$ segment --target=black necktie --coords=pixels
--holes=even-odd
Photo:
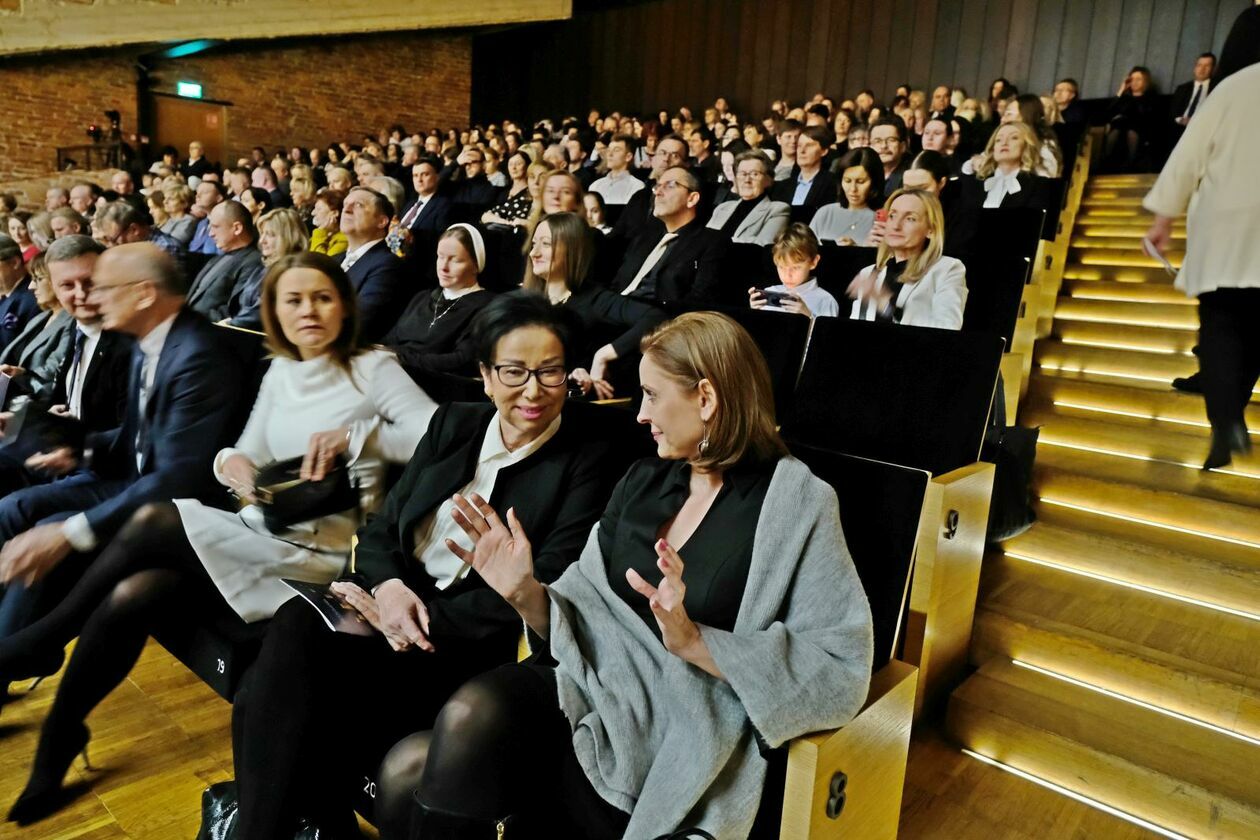
[[[73,345],[72,358],[66,384],[66,392],[67,406],[73,401],[73,397],[77,389],[77,382],[86,336],[80,327],[76,324]]]
[[[1200,93],[1202,89],[1202,85],[1196,85],[1186,113],[1187,120],[1188,119],[1193,116],[1199,102],[1200,97]]]

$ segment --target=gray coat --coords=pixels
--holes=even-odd
[[[774,748],[799,735],[841,726],[854,716],[865,700],[874,653],[869,604],[845,545],[834,491],[794,458],[784,458],[774,471],[757,525],[748,582],[733,633],[702,626],[702,635],[725,681],[713,677],[668,652],[642,619],[610,589],[597,535],[593,532],[580,559],[551,588],[550,649],[556,660],[560,703],[573,729],[573,746],[589,780],[605,800],[631,814],[625,838],[651,838],[685,827],[701,827],[723,840],[748,836],[764,787],[766,768],[755,735]]]
[[[74,321],[67,311],[61,310],[54,315],[47,311],[41,312],[29,321],[24,330],[0,356],[0,363],[11,364],[24,368],[26,372],[22,378],[24,385],[21,390],[39,396],[49,396],[55,388],[58,375],[73,343]],[[51,318],[53,323],[45,328]]]
[[[764,246],[773,244],[775,240],[787,227],[790,221],[790,207],[785,203],[772,200],[767,192],[733,233],[731,241],[738,243],[752,243]],[[722,202],[714,209],[707,227],[718,230],[727,222],[738,205],[739,199]]]

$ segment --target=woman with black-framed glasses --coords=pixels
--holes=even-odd
[[[451,403],[439,407],[412,459],[376,517],[358,533],[351,580],[333,584],[333,590],[379,631],[369,637],[330,632],[319,613],[297,598],[280,608],[267,631],[258,660],[239,689],[233,711],[233,736],[239,808],[234,836],[245,838],[291,836],[299,818],[312,821],[334,836],[354,836],[351,797],[393,744],[410,733],[430,728],[441,705],[466,679],[514,658],[522,625],[515,612],[448,548],[470,543],[452,516],[454,494],[480,494],[530,529],[539,580],[554,581],[576,558],[630,457],[608,432],[591,426],[608,422],[606,410],[578,403],[566,405],[569,350],[573,334],[567,313],[534,294],[518,292],[500,296],[479,312],[472,329],[488,403]],[[378,820],[391,821],[391,803],[377,798]],[[207,800],[232,795],[220,787]]]

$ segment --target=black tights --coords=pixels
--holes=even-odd
[[[419,803],[437,813],[490,822],[511,816],[518,821],[526,835],[597,838],[622,836],[630,816],[604,801],[593,788],[573,751],[571,729],[559,706],[553,670],[542,665],[525,663],[501,666],[470,681],[457,691],[438,716],[418,792]],[[442,834],[422,831],[419,836],[425,840]]]
[[[178,511],[171,503],[143,507],[89,567],[67,596],[47,615],[0,642],[0,674],[13,674],[25,658],[49,654],[79,635],[79,641],[59,685],[55,699],[42,731],[39,750],[43,751],[61,735],[76,727],[128,674],[138,658],[155,623],[168,614],[173,605],[184,603],[183,590],[214,591],[183,531]]]
[[[354,836],[349,827],[354,792],[363,787],[365,775],[374,775],[385,753],[404,735],[431,727],[438,711],[455,690],[468,679],[511,658],[515,638],[462,643],[459,639],[436,639],[437,652],[394,652],[381,636],[362,637],[330,632],[316,611],[296,597],[281,607],[270,622],[257,660],[247,674],[233,702],[233,757],[240,798],[236,835],[237,840],[270,840],[293,835],[293,825],[299,817],[311,818],[326,828]]]

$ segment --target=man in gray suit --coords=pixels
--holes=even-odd
[[[735,162],[735,190],[740,198],[722,203],[713,212],[707,227],[718,230],[732,242],[771,245],[790,222],[790,208],[786,203],[772,200],[768,191],[773,182],[773,165],[766,154],[758,150],[749,150],[737,155]]]
[[[242,300],[249,296],[241,294],[249,284],[260,282],[263,271],[261,255],[256,245],[257,234],[249,211],[238,201],[226,201],[215,206],[209,215],[209,231],[220,253],[209,261],[196,276],[188,291],[187,306],[215,322],[240,314],[232,310],[233,302]]]

